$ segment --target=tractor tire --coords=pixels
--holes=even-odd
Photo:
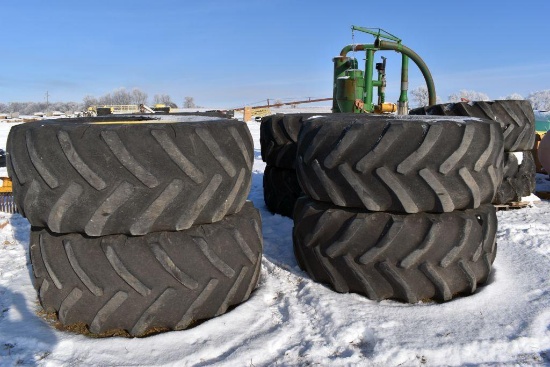
[[[522,152],[504,153],[504,175],[503,180],[498,189],[492,204],[505,204],[520,201],[522,197],[526,197],[535,191],[536,181],[536,165],[533,155],[531,151]]]
[[[304,114],[277,114],[264,117],[261,122],[260,135],[261,150],[262,160],[271,166],[280,168],[293,169],[295,168],[296,149],[299,131],[304,121],[311,117],[315,116],[326,115],[324,114]]]
[[[295,170],[266,166],[263,178],[263,184],[264,200],[268,210],[272,213],[292,218],[294,206],[296,201],[303,193],[299,185]]]
[[[343,208],[302,197],[296,203],[294,221],[294,249],[299,264],[315,281],[328,284],[336,291],[342,293],[354,292],[364,295],[373,300],[391,299],[412,303],[427,300],[448,301],[460,294],[471,294],[488,279],[496,253],[496,239],[497,221],[495,209],[491,204],[483,204],[478,208],[439,214],[420,213],[403,215],[384,212],[370,212]]]
[[[437,105],[415,109],[408,113],[412,115],[464,116],[475,117],[496,121],[500,123],[504,137],[504,151],[526,151],[532,149],[535,141],[535,119],[532,106],[529,101],[523,100],[499,100],[484,102],[486,101],[466,102],[450,103]]]
[[[262,252],[261,218],[258,210],[248,201],[239,213],[227,216],[221,222],[195,226],[187,230],[175,232],[156,232],[141,236],[112,235],[101,237],[89,237],[78,233],[64,234],[55,234],[46,229],[31,227],[30,251],[34,277],[33,282],[43,309],[49,313],[56,313],[58,319],[65,328],[76,324],[85,325],[92,334],[113,335],[124,329],[130,336],[143,336],[153,332],[185,329],[199,321],[223,314],[231,307],[247,300],[259,280]]]
[[[79,232],[92,236],[115,234],[143,235],[149,232],[183,230],[194,225],[219,221],[226,215],[238,212],[247,198],[251,184],[251,171],[253,159],[253,143],[249,130],[242,121],[219,119],[212,121],[187,121],[185,117],[169,117],[173,122],[161,120],[157,122],[144,121],[132,123],[128,117],[126,122],[108,123],[104,120],[85,119],[63,120],[22,124],[12,127],[8,139],[8,172],[13,179],[15,202],[32,226],[49,228],[52,232],[61,233]]]
[[[313,199],[331,203],[343,207],[364,208],[371,211],[388,211],[404,213],[431,212],[436,213],[475,208],[482,204],[491,202],[502,179],[502,133],[497,123],[488,120],[483,122],[467,118],[447,117],[412,117],[337,114],[330,116],[311,119],[305,122],[300,133],[297,156],[297,173],[300,184],[305,193]]]

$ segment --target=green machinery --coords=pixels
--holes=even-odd
[[[413,60],[423,74],[428,89],[429,105],[436,104],[436,95],[434,83],[430,72],[423,60],[412,50],[402,44],[400,39],[379,28],[367,28],[352,26],[352,31],[361,31],[375,36],[374,44],[352,44],[343,48],[339,56],[333,59],[334,65],[333,102],[332,112],[370,113],[385,113],[396,112],[404,115],[408,114],[408,99],[407,95],[408,85],[408,70],[409,58]],[[382,62],[374,64],[374,52],[382,50],[393,50],[402,54],[401,77],[401,91],[397,105],[385,102],[386,74],[386,58],[382,57]],[[365,51],[365,71],[359,70],[356,58],[346,56],[351,51]],[[373,91],[377,88],[378,100],[376,105],[373,101]],[[377,80],[373,79],[374,66],[378,74]]]

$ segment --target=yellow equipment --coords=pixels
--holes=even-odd
[[[12,182],[11,178],[7,177],[0,177],[1,184],[0,189],[0,211],[8,213],[18,213],[18,211],[14,201],[12,186]]]
[[[171,109],[170,106],[168,106],[164,104],[155,104],[153,108],[154,111],[157,112],[169,113]]]

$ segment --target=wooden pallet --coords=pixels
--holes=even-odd
[[[10,193],[4,193],[0,192],[0,212],[3,212],[12,214],[17,213],[19,212],[15,203],[13,195]]]
[[[549,200],[550,200],[550,192],[546,192],[540,191],[539,192],[535,192],[535,195],[542,199]]]
[[[495,207],[497,211],[504,210],[521,209],[531,205],[531,202],[509,202],[511,203],[501,204],[494,204],[494,208]]]
[[[17,207],[16,207],[12,190],[12,180],[8,177],[0,177],[0,212],[12,213],[18,213]]]

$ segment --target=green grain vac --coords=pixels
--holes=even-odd
[[[408,115],[408,69],[409,59],[413,60],[423,74],[428,89],[429,105],[436,104],[436,94],[433,79],[428,68],[422,59],[412,50],[402,44],[400,39],[379,28],[367,28],[352,26],[352,31],[361,31],[372,35],[376,38],[373,44],[352,44],[344,47],[338,56],[334,58],[333,102],[332,111],[336,113],[391,113],[396,112],[401,115]],[[392,50],[402,54],[401,78],[401,93],[397,104],[385,102],[386,72],[386,58],[382,57],[382,63],[374,63],[374,57],[375,51]],[[358,62],[356,58],[346,56],[351,51],[365,51],[365,71],[358,69]],[[377,89],[378,101],[374,104],[373,97],[375,87]],[[373,78],[374,68],[377,72],[377,79]]]

